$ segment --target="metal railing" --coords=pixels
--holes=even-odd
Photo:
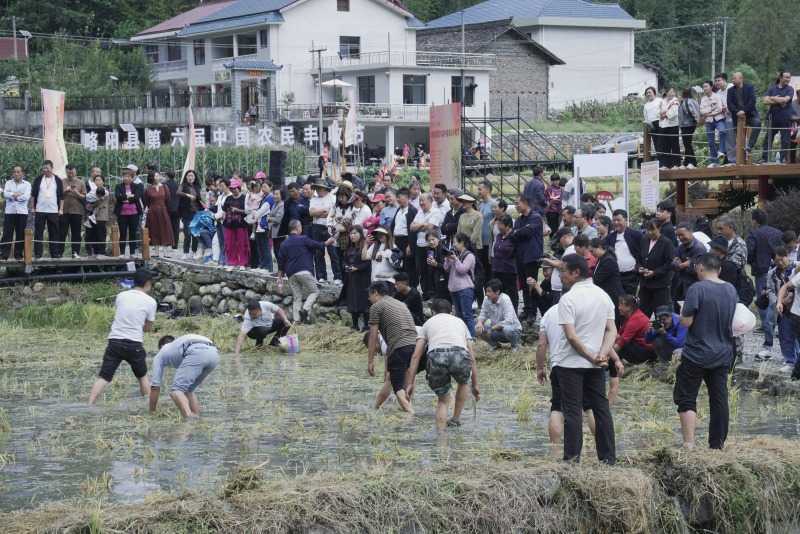
[[[163,73],[179,71],[185,71],[187,67],[187,62],[186,58],[181,60],[153,63],[149,64],[155,73]]]
[[[366,103],[357,104],[356,112],[359,119],[366,120],[402,120],[418,122],[427,122],[429,118],[429,105]],[[319,104],[293,104],[281,109],[281,115],[284,119],[293,121],[314,120],[319,118]],[[348,107],[346,103],[325,103],[323,107],[323,118],[328,119],[338,118],[342,119],[346,118]]]
[[[494,68],[496,64],[496,58],[495,54],[451,53],[420,51],[413,52],[405,51],[380,51],[368,52],[360,51],[358,55],[336,55],[322,56],[320,61],[323,69],[328,69],[357,66],[375,67],[388,66],[409,66],[451,68]],[[318,68],[316,56],[312,63],[313,68]]]
[[[65,111],[144,109],[169,108],[179,108],[188,107],[190,100],[193,107],[201,108],[206,107],[232,107],[232,96],[230,92],[221,92],[213,94],[209,93],[174,93],[171,99],[168,93],[156,93],[148,95],[85,96],[81,97],[69,96],[65,98]],[[13,110],[25,110],[25,97],[0,97],[0,109]],[[41,98],[37,95],[30,97],[29,111],[42,111]]]

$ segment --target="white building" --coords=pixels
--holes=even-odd
[[[427,23],[426,28],[442,28],[460,26],[463,18],[464,24],[479,24],[511,18],[512,25],[561,59],[565,64],[550,66],[550,108],[560,109],[573,102],[591,101],[610,102],[618,101],[633,93],[642,94],[646,86],[657,86],[657,77],[655,72],[635,62],[635,30],[645,28],[645,21],[635,19],[617,4],[597,4],[581,0],[529,0],[522,2],[511,0],[487,0],[463,10],[445,16]]]
[[[189,89],[195,106],[230,106],[232,122],[251,120],[246,114],[257,110],[257,121],[316,124],[319,117],[319,72],[323,81],[323,116],[326,121],[343,115],[346,91],[353,91],[358,107],[358,122],[365,126],[365,144],[380,155],[404,144],[427,144],[430,105],[460,100],[462,75],[465,82],[466,114],[482,115],[489,98],[488,73],[495,67],[493,54],[462,54],[454,52],[420,52],[416,51],[416,30],[424,25],[400,4],[384,0],[225,0],[201,5],[136,35],[132,40],[144,43],[153,64],[154,80],[153,99],[182,104]],[[324,87],[334,78],[352,87]],[[325,50],[320,55],[309,52],[313,48]]]

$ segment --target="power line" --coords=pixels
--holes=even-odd
[[[709,22],[693,24],[678,26],[663,28],[654,28],[638,30],[634,30],[636,34],[649,33],[661,32],[668,31],[691,28],[696,28],[718,26],[723,23],[720,21],[712,21],[714,22]]]

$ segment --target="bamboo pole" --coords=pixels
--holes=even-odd
[[[736,163],[740,165],[751,163],[746,160],[746,153],[745,148],[746,142],[745,121],[744,117],[738,117],[736,127]]]
[[[142,258],[145,262],[150,260],[150,240],[149,229],[145,227],[142,231]]]
[[[648,163],[651,159],[651,137],[649,129],[647,125],[645,125],[643,135],[643,161]]]
[[[24,263],[27,269],[32,268],[33,258],[33,238],[34,234],[33,229],[26,228],[24,234]],[[14,246],[18,246],[16,243]]]
[[[112,257],[120,257],[120,234],[118,225],[115,222],[111,227],[111,246],[112,250],[111,253]]]

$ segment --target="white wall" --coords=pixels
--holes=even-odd
[[[632,92],[639,92],[644,75],[634,64],[634,34],[632,29],[548,26],[523,29],[531,38],[544,46],[565,62],[565,65],[558,65],[550,68],[550,108],[560,109],[573,102],[592,100],[607,102],[619,100]]]
[[[311,56],[309,52],[313,41],[315,47],[327,47],[326,55],[338,54],[340,36],[360,36],[361,51],[379,51],[388,49],[397,50],[416,51],[415,33],[407,28],[406,18],[373,0],[350,0],[350,12],[337,12],[337,2],[330,0],[308,0],[282,12],[286,21],[278,26],[277,45],[274,49],[273,58],[276,63],[293,66],[291,74],[280,72],[278,78],[278,98],[286,91],[294,91],[297,103],[314,102],[316,92],[311,76]]]

